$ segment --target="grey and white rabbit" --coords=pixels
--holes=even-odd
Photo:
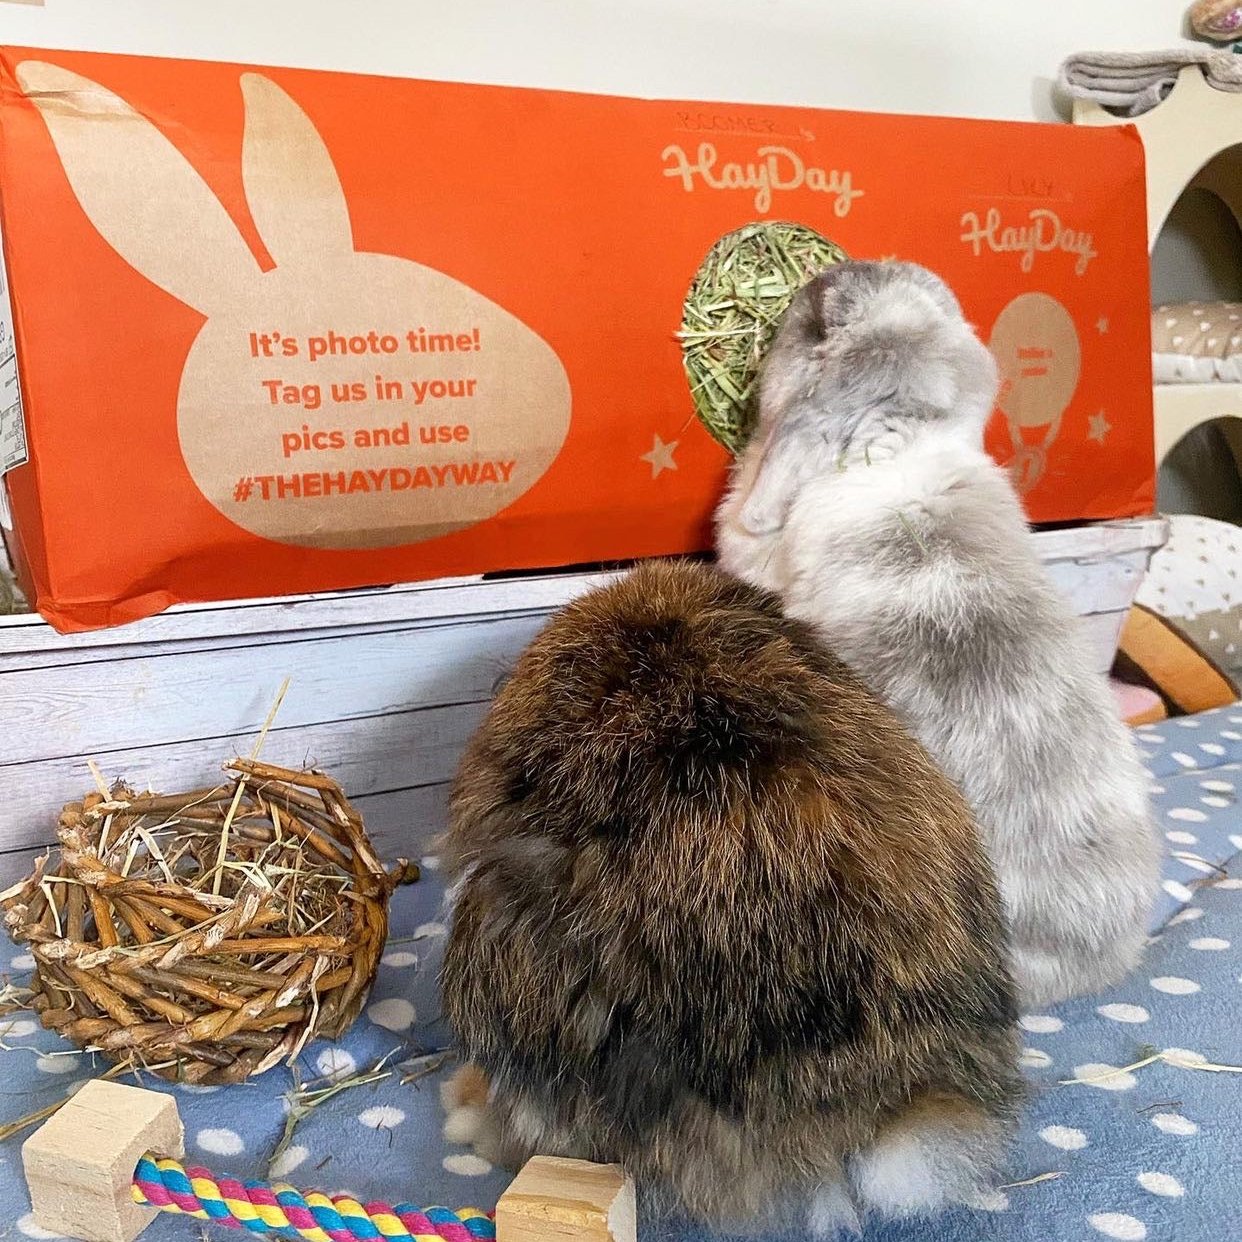
[[[914,264],[851,262],[828,269],[796,295],[775,337],[760,377],[757,433],[735,466],[730,489],[717,514],[717,547],[723,567],[780,595],[789,613],[808,622],[905,721],[971,803],[991,853],[1007,915],[1019,998],[1027,1008],[1107,986],[1131,971],[1140,958],[1158,879],[1159,851],[1149,811],[1144,773],[1104,678],[1095,671],[1076,620],[1038,561],[1020,502],[1007,476],[984,451],[981,438],[997,392],[997,368],[942,279]]]
[[[776,598],[703,565],[652,563],[562,609],[524,653],[466,752],[455,784],[443,857],[457,888],[441,987],[468,1066],[446,1088],[451,1135],[512,1166],[537,1153],[622,1162],[655,1204],[740,1229],[804,1220],[815,1237],[856,1225],[860,1214],[914,1215],[980,1192],[1002,1159],[1021,1095],[1012,987],[1006,971],[1001,911],[987,858],[965,801],[886,707],[802,623],[785,618]]]

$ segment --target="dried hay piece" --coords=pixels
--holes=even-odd
[[[784,221],[759,221],[722,236],[705,258],[684,301],[682,329],[677,335],[682,344],[684,365],[696,414],[712,436],[733,453],[741,452],[755,423],[754,392],[760,364],[778,324],[795,293],[826,267],[848,258],[841,248],[806,226]]]

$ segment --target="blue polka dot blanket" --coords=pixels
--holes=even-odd
[[[1023,1059],[1033,1092],[1004,1183],[974,1205],[925,1223],[869,1223],[865,1242],[979,1242],[984,1239],[1165,1240],[1216,1242],[1236,1233],[1242,1151],[1242,812],[1242,706],[1138,730],[1168,857],[1148,955],[1140,970],[1115,990],[1022,1016]],[[437,1086],[449,1069],[435,983],[445,936],[441,888],[429,859],[425,880],[394,897],[392,936],[366,1013],[341,1044],[307,1047],[294,1071],[282,1067],[235,1087],[197,1089],[147,1081],[146,1085],[176,1093],[186,1125],[188,1160],[236,1177],[271,1177],[367,1199],[491,1208],[509,1179],[467,1148],[444,1142]],[[53,1102],[106,1066],[41,1029],[28,1011],[0,1017],[0,1125]],[[24,1133],[0,1142],[0,1194],[8,1237],[47,1238],[30,1217],[18,1151]],[[708,1234],[674,1222],[651,1222],[641,1225],[642,1242],[706,1242]],[[162,1215],[145,1236],[163,1242],[200,1238],[199,1223]],[[19,985],[32,963],[20,947],[8,946],[8,978]],[[781,1241],[806,1237],[792,1221]]]

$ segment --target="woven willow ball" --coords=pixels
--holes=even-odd
[[[4,903],[6,926],[15,941],[29,942],[35,963],[32,1005],[44,1026],[119,1063],[140,1066],[169,1080],[206,1084],[234,1083],[294,1056],[315,1036],[338,1038],[356,1018],[370,989],[387,934],[387,907],[392,888],[417,872],[404,862],[386,873],[367,840],[362,821],[334,780],[317,772],[299,772],[239,759],[226,767],[232,779],[218,787],[175,795],[136,794],[121,784],[64,807],[58,825],[59,846]]]
[[[710,249],[684,301],[682,329],[678,334],[696,415],[713,437],[735,454],[743,448],[755,424],[754,391],[761,359],[795,292],[825,268],[848,258],[840,247],[808,227],[786,221],[754,222],[724,236]]]

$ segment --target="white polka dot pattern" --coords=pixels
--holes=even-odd
[[[1167,818],[1179,821],[1201,823],[1208,819],[1208,814],[1195,808],[1183,807],[1174,807],[1166,812]]]
[[[1135,601],[1169,619],[1228,674],[1235,675],[1242,661],[1236,642],[1238,609],[1242,599],[1242,534],[1234,524],[1193,515],[1171,515],[1169,541],[1154,554]]]
[[[1039,1131],[1039,1137],[1052,1146],[1060,1150],[1067,1151],[1079,1150],[1087,1146],[1088,1140],[1086,1135],[1080,1130],[1074,1128],[1057,1125],[1051,1125]]]
[[[40,1055],[36,1058],[35,1063],[37,1070],[42,1073],[56,1075],[75,1072],[80,1068],[79,1058],[74,1054],[68,1053]]]
[[[352,1055],[343,1048],[329,1047],[318,1054],[315,1064],[320,1076],[335,1081],[351,1077],[357,1072],[357,1063]]]
[[[442,1162],[442,1166],[446,1171],[462,1176],[474,1177],[484,1175],[491,1172],[492,1166],[490,1162],[473,1153],[462,1153],[445,1156]]]
[[[1180,1114],[1162,1112],[1152,1116],[1151,1123],[1154,1127],[1166,1134],[1182,1137],[1188,1137],[1197,1134],[1199,1130],[1198,1125],[1193,1121]]]
[[[1182,996],[1194,994],[1200,991],[1200,985],[1196,982],[1179,976],[1164,976],[1151,979],[1151,987],[1162,993],[1173,996]]]
[[[245,1149],[244,1141],[235,1130],[228,1128],[207,1128],[199,1131],[195,1137],[195,1143],[202,1150],[216,1155],[233,1156],[242,1153]]]
[[[391,1129],[405,1121],[406,1114],[402,1109],[388,1105],[378,1105],[365,1110],[358,1115],[358,1119],[361,1124],[372,1129]]]
[[[1110,1003],[1098,1007],[1097,1012],[1104,1017],[1116,1022],[1130,1024],[1146,1023],[1151,1015],[1148,1010],[1139,1005],[1120,1003]]]
[[[408,1030],[414,1023],[417,1011],[411,1002],[401,997],[390,997],[372,1004],[366,1009],[367,1016],[372,1023],[390,1031],[397,1032]]]
[[[1117,1239],[1121,1242],[1140,1242],[1147,1237],[1147,1230],[1145,1225],[1135,1217],[1123,1213],[1107,1212],[1094,1214],[1088,1217],[1088,1223],[1098,1232],[1111,1239]]]
[[[1025,1015],[1019,1018],[1019,1026],[1024,1030],[1031,1033],[1038,1033],[1043,1034],[1060,1032],[1063,1028],[1063,1021],[1055,1016],[1035,1014],[1037,1015]]]
[[[1186,922],[1198,920],[1203,917],[1204,911],[1198,907],[1190,906],[1180,911],[1169,919],[1169,926],[1174,926]]]
[[[974,1193],[968,1200],[968,1205],[977,1210],[996,1213],[1005,1211],[1009,1208],[1010,1202],[1008,1196],[1001,1190],[989,1190]]]
[[[1198,1064],[1207,1064],[1207,1058],[1201,1053],[1197,1051],[1178,1047],[1169,1047],[1162,1050],[1165,1056],[1185,1063]]]
[[[1137,1081],[1133,1073],[1122,1068],[1105,1063],[1089,1063],[1074,1067],[1073,1078],[1083,1085],[1106,1091],[1122,1091],[1132,1089]]]
[[[419,960],[416,954],[408,951],[400,950],[395,950],[384,954],[380,962],[386,966],[396,968],[403,968],[417,965]]]
[[[1235,1075],[1202,1073],[1203,1063],[1237,1064],[1236,1029],[1242,1003],[1242,861],[1230,861],[1242,848],[1242,723],[1222,730],[1225,712],[1172,721],[1139,733],[1150,772],[1152,819],[1163,854],[1161,881],[1142,965],[1116,986],[1063,1003],[1029,1004],[1020,1016],[1020,1064],[1032,1090],[1001,1186],[971,1195],[966,1209],[945,1218],[953,1242],[982,1242],[990,1238],[1142,1239],[1205,1242],[1197,1223],[1219,1213],[1218,1171],[1234,1158],[1242,1121],[1216,1100],[1231,1099]],[[187,1125],[187,1158],[227,1175],[258,1176],[336,1192],[350,1187],[362,1199],[411,1191],[417,1201],[491,1206],[508,1179],[480,1142],[489,1114],[481,1093],[449,1115],[436,1098],[457,1063],[437,1068],[446,1039],[437,985],[447,928],[442,879],[425,866],[424,882],[393,894],[392,942],[361,1018],[338,1043],[311,1042],[297,1061],[303,1087],[321,1090],[381,1063],[388,1077],[357,1090],[344,1090],[299,1123],[291,1144],[266,1165],[293,1091],[284,1065],[242,1086],[216,1089],[153,1083],[176,1096]],[[88,1055],[52,1056],[69,1048],[27,1011],[0,1016],[0,1066],[10,1071],[10,1092],[58,1099],[107,1064]],[[0,1161],[0,1196],[17,1186],[11,1153]],[[937,1226],[893,1227],[929,1242]],[[26,1239],[17,1208],[9,1218],[14,1240]],[[1163,1061],[1128,1067],[1146,1061],[1150,1049],[1162,1049]],[[1062,1175],[1040,1184],[1024,1184],[1050,1170]],[[668,1242],[688,1242],[688,1236],[674,1227]]]
[[[310,1154],[308,1147],[297,1144],[291,1144],[276,1156],[270,1163],[268,1170],[269,1176],[274,1179],[287,1177],[305,1163]]]
[[[1139,1185],[1145,1190],[1153,1194],[1164,1197],[1182,1197],[1185,1193],[1185,1189],[1177,1179],[1166,1173],[1151,1171],[1139,1173],[1136,1179]]]

